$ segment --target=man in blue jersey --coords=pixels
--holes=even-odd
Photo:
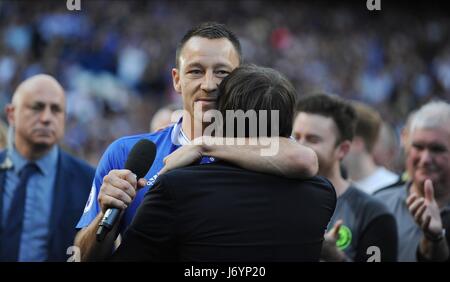
[[[222,161],[209,164],[194,165],[178,169],[160,176],[152,188],[145,196],[132,222],[125,233],[121,244],[113,256],[113,261],[241,261],[318,261],[321,251],[323,235],[335,209],[336,201],[336,193],[331,183],[323,178],[315,177],[305,180],[293,179],[247,170]],[[217,109],[221,116],[228,116],[221,125],[222,132],[229,137],[239,137],[258,136],[262,138],[275,135],[289,137],[292,130],[296,92],[291,83],[280,73],[273,69],[250,65],[241,65],[222,81],[219,87],[220,94]],[[229,124],[240,124],[239,116],[233,118],[230,113],[240,111],[245,112],[253,112],[252,119],[259,124],[253,127],[247,126],[240,132]],[[268,123],[273,117],[280,121]],[[251,131],[259,126],[259,131]]]
[[[206,143],[183,150],[182,159],[178,156],[164,159],[181,146],[189,144],[193,140],[202,136],[203,131],[208,124],[203,122],[203,113],[216,108],[217,88],[221,81],[242,62],[241,48],[237,37],[222,24],[212,23],[205,23],[191,29],[182,39],[177,49],[176,58],[176,67],[172,71],[173,84],[176,91],[182,95],[184,111],[182,119],[176,124],[155,133],[120,138],[111,144],[102,157],[97,169],[92,189],[83,214],[77,226],[80,230],[75,239],[75,245],[79,247],[82,260],[101,260],[110,255],[113,249],[113,243],[119,233],[129,225],[144,195],[152,184],[158,172],[166,165],[164,172],[180,165],[180,161],[191,162],[204,155],[216,157],[254,171],[265,172],[297,178],[314,176],[318,169],[317,157],[313,150],[295,143],[288,138],[274,137],[279,144],[278,154],[264,157],[260,153],[262,145],[230,146],[223,146]],[[157,146],[156,158],[150,170],[144,178],[138,180],[131,171],[123,169],[128,153],[135,143],[143,138],[153,141]],[[102,243],[96,242],[95,236],[98,224],[108,208],[118,208],[124,210],[120,223],[115,226]],[[150,179],[149,183],[144,179]]]

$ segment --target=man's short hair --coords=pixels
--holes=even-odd
[[[296,90],[289,80],[279,72],[273,69],[252,65],[244,65],[233,70],[222,82],[219,87],[219,91],[218,110],[226,120],[226,111],[231,111],[241,110],[245,112],[253,109],[256,113],[258,121],[257,136],[262,137],[268,137],[272,136],[272,129],[271,124],[272,118],[271,111],[274,110],[278,111],[278,132],[274,130],[274,134],[278,133],[278,136],[289,137],[292,132],[294,109],[296,98]],[[262,134],[259,130],[262,122],[267,122],[266,131],[267,135]],[[267,121],[262,120],[259,111],[266,111],[267,115]],[[246,121],[245,128],[245,138],[249,136],[249,127]],[[234,136],[227,137],[244,137],[237,134],[236,119]],[[224,133],[228,133],[226,130],[226,122],[224,124]]]
[[[355,132],[355,136],[361,137],[365,144],[366,149],[368,153],[371,153],[377,141],[382,123],[381,117],[379,113],[369,106],[360,102],[352,101],[352,104],[356,112],[357,119],[356,124]]]
[[[410,135],[416,129],[431,129],[446,128],[450,131],[450,104],[446,102],[442,101],[433,101],[424,105],[417,111],[410,115],[409,126],[408,130]]]
[[[329,95],[321,93],[317,93],[303,97],[297,102],[296,111],[298,113],[302,112],[311,114],[315,114],[331,118],[336,124],[338,131],[338,135],[336,139],[336,145],[346,140],[352,141],[354,135],[356,123],[356,113],[351,104],[335,95]]]
[[[191,38],[196,36],[209,39],[218,39],[225,38],[229,40],[233,45],[237,52],[239,57],[239,62],[242,63],[242,54],[241,45],[238,37],[223,24],[218,23],[214,22],[206,22],[198,25],[190,29],[183,37],[179,43],[176,50],[176,67],[179,68],[179,59],[182,49],[187,41]]]

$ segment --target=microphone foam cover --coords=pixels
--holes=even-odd
[[[149,170],[153,163],[156,156],[156,146],[153,142],[146,139],[141,139],[134,145],[130,152],[128,156],[125,164],[125,168],[133,172],[137,177],[139,179],[145,176]]]

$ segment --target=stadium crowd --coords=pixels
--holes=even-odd
[[[282,6],[266,1],[130,1],[97,1],[83,1],[83,11],[68,11],[64,3],[0,1],[0,107],[5,108],[0,121],[0,261],[65,261],[64,247],[74,244],[83,253],[77,260],[133,260],[227,260],[253,258],[272,260],[371,261],[368,251],[374,246],[383,251],[377,260],[388,261],[450,261],[449,235],[445,230],[450,228],[450,130],[450,20],[435,10],[418,13],[396,9],[373,15],[352,5],[285,1]],[[276,110],[281,113],[280,134],[268,137],[281,143],[278,153],[268,157],[255,153],[264,146],[199,144],[191,141],[201,139],[219,141],[223,136],[207,136],[205,122],[195,117],[207,109],[215,109],[222,114],[229,109]],[[132,171],[134,146],[139,139],[149,139],[158,150],[142,149],[134,161],[150,165],[143,174]],[[108,220],[113,208],[126,210],[99,240],[96,228]],[[272,215],[272,208],[286,215],[271,219],[279,228],[272,228],[269,220],[260,225],[249,211]],[[310,187],[291,191],[311,191],[311,196],[289,196],[276,190],[290,185]],[[221,248],[248,240],[249,247],[260,239],[263,246],[244,254],[238,248]],[[299,218],[305,220],[306,234],[295,224],[302,239],[286,227]],[[116,254],[111,253],[119,233],[125,236]],[[180,109],[178,122],[167,126],[171,113]],[[246,199],[244,210],[237,212],[236,199]],[[192,189],[173,189],[180,182],[192,184]],[[152,164],[142,156],[145,151],[153,151]],[[186,198],[173,206],[172,192],[181,193],[174,198]],[[314,223],[307,208],[322,216]],[[192,242],[209,245],[198,252]],[[254,196],[238,196],[246,187]],[[181,220],[175,219],[173,211],[181,208]],[[253,188],[264,185],[267,189],[264,194]],[[218,224],[197,224],[198,218]],[[222,236],[218,230],[242,235]],[[298,205],[296,197],[312,200]],[[241,136],[235,131],[227,140],[247,136]],[[58,214],[67,214],[64,226]],[[239,225],[249,219],[248,230]],[[203,165],[182,168],[198,161]],[[325,194],[314,196],[320,186]],[[265,201],[278,204],[270,208]]]
[[[244,57],[247,62],[273,67],[287,75],[301,95],[317,91],[336,93],[344,97],[363,101],[377,108],[386,122],[392,124],[398,135],[409,112],[432,98],[450,99],[450,37],[448,17],[439,16],[415,15],[399,9],[387,10],[375,17],[357,5],[285,1],[281,5],[267,1],[234,1],[232,5],[226,1],[82,1],[82,12],[68,11],[63,3],[52,1],[1,1],[0,7],[0,107],[4,106],[10,99],[14,88],[26,77],[42,72],[54,75],[67,91],[68,101],[68,123],[64,143],[67,149],[95,164],[108,144],[120,136],[148,130],[150,120],[157,109],[166,104],[180,102],[180,97],[174,93],[169,71],[174,65],[173,56],[177,41],[189,26],[207,20],[223,22],[236,32],[242,42]]]

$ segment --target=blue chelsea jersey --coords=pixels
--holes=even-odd
[[[119,139],[113,142],[107,149],[103,155],[97,167],[91,191],[83,213],[76,227],[77,228],[83,228],[87,226],[93,221],[100,211],[100,206],[98,200],[98,196],[104,177],[108,174],[110,170],[117,169],[123,169],[129,152],[134,145],[141,139],[147,139],[155,143],[157,150],[155,159],[149,171],[144,178],[148,180],[147,185],[138,191],[135,198],[131,204],[126,210],[122,219],[121,232],[130,224],[133,217],[145,194],[153,185],[156,179],[156,174],[162,169],[164,158],[180,147],[179,137],[181,130],[181,120],[176,124],[168,127],[162,130],[149,134],[144,134],[125,137]],[[200,163],[209,163],[215,159],[204,157]]]

